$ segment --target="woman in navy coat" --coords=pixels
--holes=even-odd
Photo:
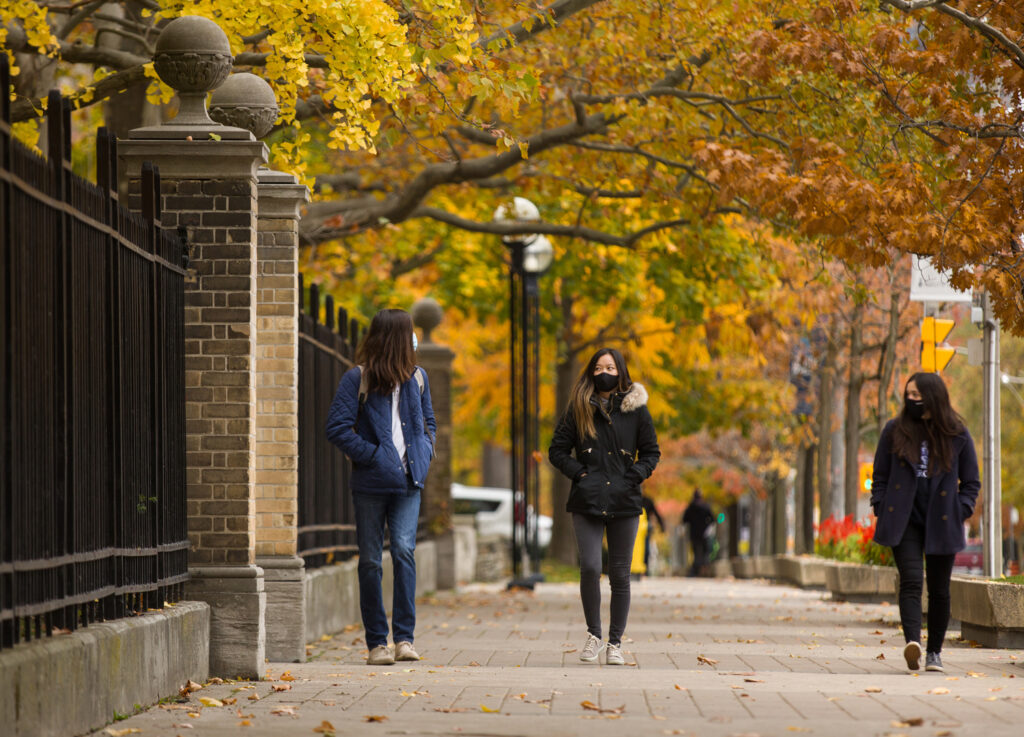
[[[921,656],[922,586],[926,571],[929,601],[926,670],[942,672],[941,651],[950,616],[950,581],[955,554],[965,547],[964,521],[972,516],[980,487],[977,458],[973,440],[962,418],[952,409],[946,385],[936,373],[916,373],[906,382],[903,411],[883,428],[874,459],[871,504],[877,519],[875,542],[892,547],[900,578],[899,609],[906,645],[903,653],[910,670],[918,670]]]
[[[361,614],[369,651],[367,665],[387,665],[395,662],[420,660],[414,648],[416,567],[414,554],[421,493],[433,454],[436,426],[425,372],[415,364],[415,336],[410,315],[403,310],[389,309],[376,313],[356,355],[360,364],[344,373],[329,411],[326,432],[328,439],[352,460],[351,486],[355,510]],[[388,646],[388,622],[382,598],[382,559],[385,523],[390,534],[390,548],[394,573],[392,629],[395,651]]]

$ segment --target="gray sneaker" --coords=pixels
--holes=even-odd
[[[588,633],[587,640],[578,658],[583,662],[596,662],[601,651],[605,648],[605,644],[597,637]]]
[[[370,651],[367,658],[367,665],[375,666],[384,665],[390,665],[394,664],[395,660],[390,648],[385,644],[374,647]]]
[[[606,650],[606,664],[621,666],[625,665],[625,661],[620,646],[608,643]]]
[[[921,645],[916,642],[908,642],[905,647],[903,653],[907,666],[910,670],[917,671],[920,667],[920,659],[922,651]]]
[[[941,672],[945,672],[942,665],[940,653],[926,652],[926,664],[925,671]]]

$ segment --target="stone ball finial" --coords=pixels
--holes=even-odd
[[[23,50],[27,42],[27,36],[21,24],[12,20],[4,26],[7,31],[6,38],[4,44],[8,50],[15,52]]]
[[[180,101],[179,113],[173,122],[178,125],[210,126],[214,124],[207,114],[205,97],[207,92],[218,87],[230,74],[233,58],[227,37],[219,25],[203,16],[181,16],[168,23],[161,32],[156,44],[154,56],[154,67],[161,80],[178,92]]]
[[[423,339],[425,343],[432,342],[430,337],[431,331],[437,327],[441,322],[443,317],[443,310],[440,304],[434,298],[423,298],[415,302],[411,309],[411,314],[414,325],[422,329],[424,334]]]
[[[216,122],[249,130],[258,140],[271,130],[279,112],[274,92],[269,83],[257,75],[246,72],[233,74],[212,93],[210,100],[210,117]]]

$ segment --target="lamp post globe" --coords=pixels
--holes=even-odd
[[[515,196],[510,204],[502,204],[497,207],[492,218],[494,222],[503,223],[521,223],[526,224],[539,222],[541,218],[539,210],[535,204],[527,198]],[[528,245],[534,242],[540,235],[532,233],[516,233],[501,236],[506,245],[518,241]]]
[[[527,273],[537,275],[543,274],[551,265],[553,258],[553,248],[549,239],[542,234],[537,234],[529,245],[524,249],[523,260],[523,268]]]

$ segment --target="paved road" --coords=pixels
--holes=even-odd
[[[585,631],[575,585],[544,584],[534,594],[481,586],[434,596],[420,602],[417,644],[424,661],[377,668],[366,666],[360,627],[310,645],[307,664],[270,664],[264,681],[212,684],[192,694],[188,703],[166,704],[112,725],[111,730],[138,729],[134,734],[168,737],[296,735],[510,735],[577,736],[691,735],[700,737],[811,734],[829,737],[878,735],[935,737],[1024,736],[1024,652],[975,648],[952,632],[943,652],[947,672],[911,674],[905,668],[895,605],[833,604],[828,595],[760,581],[650,579],[634,584],[632,613],[624,645],[626,668],[578,662]],[[202,706],[199,697],[236,701],[220,706]]]

